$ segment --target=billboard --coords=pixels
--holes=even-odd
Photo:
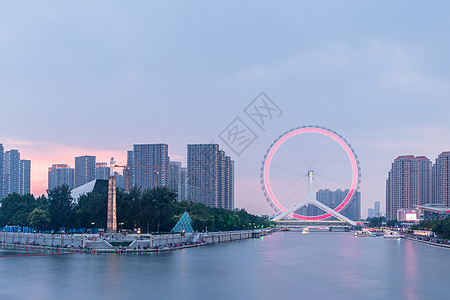
[[[419,211],[415,209],[398,209],[397,212],[397,219],[400,221],[405,222],[415,222],[419,221]]]
[[[417,221],[417,214],[415,213],[406,213],[405,216],[405,220],[408,221]]]

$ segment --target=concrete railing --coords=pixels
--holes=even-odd
[[[132,250],[163,248],[169,248],[181,245],[194,244],[213,244],[260,237],[269,234],[269,231],[260,229],[256,230],[236,231],[218,232],[175,234],[149,235],[130,235],[116,234],[112,235],[84,234],[52,234],[30,233],[4,232],[0,232],[0,243],[7,244],[26,245],[75,249],[113,250],[118,248]],[[129,246],[118,246],[114,247],[110,242],[130,242]]]

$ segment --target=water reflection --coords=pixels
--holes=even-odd
[[[280,298],[329,299],[389,299],[446,299],[446,288],[450,279],[448,271],[450,267],[450,251],[405,240],[387,241],[382,238],[356,238],[350,233],[311,233],[303,236],[300,232],[280,232],[262,239],[256,239],[147,255],[91,255],[79,254],[60,256],[28,257],[12,257],[0,259],[0,273],[9,275],[0,277],[0,299],[151,299],[247,299],[276,299]]]
[[[420,270],[418,269],[416,253],[417,245],[415,245],[410,241],[405,241],[403,249],[404,249],[404,255],[403,266],[405,278],[403,283],[404,289],[403,287],[404,293],[404,299],[418,299],[417,287],[418,285],[418,277]]]

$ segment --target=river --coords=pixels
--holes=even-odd
[[[381,237],[354,237],[352,233],[321,232],[304,235],[299,232],[279,232],[265,237],[169,252],[140,255],[114,255],[72,254],[23,257],[26,251],[0,249],[0,299],[279,299],[291,297],[306,299],[450,299],[450,250],[432,246],[408,240],[386,240]]]

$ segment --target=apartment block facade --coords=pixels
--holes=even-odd
[[[73,189],[75,185],[74,182],[75,174],[75,170],[74,168],[70,168],[67,164],[53,164],[52,167],[48,167],[48,189],[50,190],[62,185],[67,185],[71,189]]]
[[[407,155],[397,157],[392,164],[391,169],[388,173],[388,177],[386,181],[386,216],[387,220],[392,220],[397,218],[397,211],[403,209],[412,209],[419,205],[423,205],[431,202],[432,165],[431,161],[425,156],[419,156]]]
[[[86,156],[75,157],[75,188],[76,188],[89,182],[95,179],[95,165],[96,157],[94,156],[84,155]]]
[[[169,167],[168,144],[135,144],[132,151],[128,151],[127,158],[127,164],[130,187],[138,187],[143,189],[147,189],[157,187],[168,187],[169,183]]]
[[[228,209],[234,209],[234,163],[229,156],[226,156],[224,151],[220,150],[218,144],[189,144],[187,147],[187,200],[191,202],[199,202],[211,207],[216,207]]]

